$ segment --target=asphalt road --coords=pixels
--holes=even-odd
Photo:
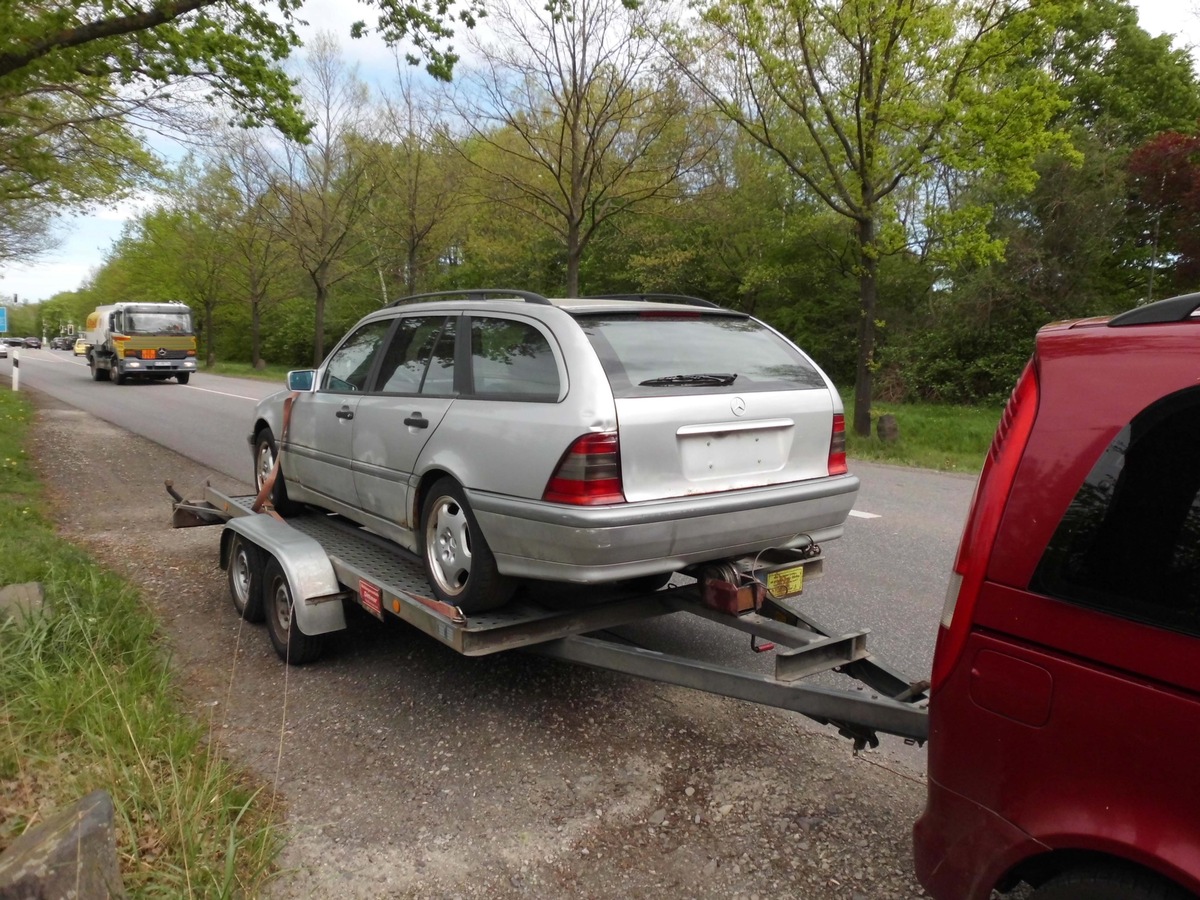
[[[93,382],[85,359],[67,351],[21,350],[19,383],[47,394],[106,421],[172,449],[220,473],[248,481],[253,473],[247,439],[251,413],[258,400],[283,388],[282,384],[193,373],[188,385],[178,385],[174,380],[159,382],[132,381],[120,386],[108,381]],[[0,360],[0,374],[11,375],[13,359]]]
[[[826,546],[825,574],[806,589],[803,606],[825,627],[841,631],[871,630],[867,645],[877,656],[912,679],[927,677],[950,568],[964,517],[974,486],[975,477],[869,464],[851,460],[851,470],[862,478],[862,489],[843,538]],[[282,387],[270,383],[195,373],[186,387],[172,381],[118,385],[92,381],[84,360],[64,351],[28,350],[21,352],[20,382],[169,448],[220,474],[248,482],[252,461],[246,439],[255,402]],[[751,655],[748,638],[682,614],[622,630],[623,637],[665,652],[678,653],[765,671],[772,665],[770,654]],[[924,760],[903,748],[896,754],[919,768]],[[0,375],[11,374],[12,359],[0,361]]]

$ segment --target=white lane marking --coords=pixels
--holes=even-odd
[[[249,400],[257,403],[260,398],[249,396],[240,395],[209,389],[202,388],[190,385],[184,386],[185,387],[193,390],[211,393],[232,398]]]
[[[872,519],[879,518],[882,516],[879,515],[852,509],[849,513],[850,516],[865,519]]]
[[[242,399],[257,402],[261,398],[230,393],[211,389],[207,389],[191,385],[183,386],[193,390],[210,393],[237,399]],[[52,361],[67,364],[71,364],[76,362],[76,360],[69,360],[54,356],[45,356],[39,355],[37,358],[40,362],[48,359]],[[91,368],[85,361],[78,361],[85,368]],[[31,359],[31,357],[26,357],[23,352],[22,359]]]

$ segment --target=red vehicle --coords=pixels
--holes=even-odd
[[[981,900],[1026,882],[1037,900],[1163,900],[1200,894],[1200,443],[1200,299],[1200,292],[1142,307],[1112,318],[1047,325],[1002,417],[965,525],[938,636],[932,675],[927,805],[914,830],[918,879],[937,900]]]

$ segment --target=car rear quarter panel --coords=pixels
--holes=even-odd
[[[1200,695],[986,631],[975,631],[969,639],[963,662],[930,704],[929,776],[940,786],[992,812],[1035,841],[1054,849],[1092,850],[1131,860],[1161,873],[1193,891],[1200,891],[1200,847],[1195,814],[1200,805],[1200,779],[1196,779],[1194,748],[1200,744]],[[987,674],[977,661],[988,651],[1046,672],[1049,712],[1043,725],[1019,721],[987,700]]]

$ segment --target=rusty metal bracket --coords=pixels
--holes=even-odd
[[[169,479],[164,482],[166,490],[173,500],[172,509],[172,527],[176,528],[208,526],[223,523],[227,517],[223,515],[210,504],[205,501],[197,502],[186,501],[174,487],[173,482]],[[204,488],[208,487],[207,481]]]

